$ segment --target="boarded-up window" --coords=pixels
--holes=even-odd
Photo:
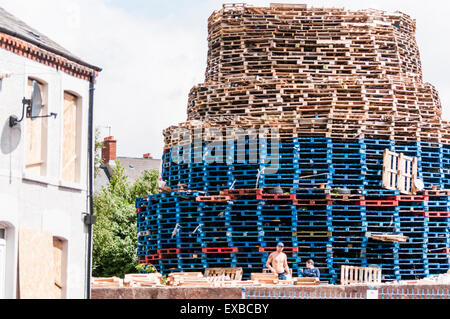
[[[55,291],[55,295],[57,299],[62,297],[63,279],[62,267],[63,265],[63,242],[57,238],[53,238],[53,252],[54,274],[55,276],[54,280],[55,288],[54,286]]]
[[[77,145],[78,136],[77,131],[78,125],[77,121],[78,115],[77,109],[78,99],[75,95],[65,92],[64,93],[64,104],[63,119],[64,123],[63,130],[63,143],[62,166],[62,181],[74,182],[78,181],[77,166],[78,162]]]
[[[26,118],[26,162],[25,164],[26,172],[38,176],[43,176],[47,173],[45,171],[46,151],[47,129],[47,118],[36,118],[34,119]],[[29,78],[28,81],[27,94],[27,98],[31,98],[33,87],[33,81],[36,81],[39,85],[42,96],[42,108],[39,116],[47,114],[47,89],[46,85],[39,81]]]
[[[22,299],[46,299],[61,298],[61,289],[57,288],[55,284],[54,250],[53,235],[47,231],[19,229],[18,242],[19,247],[18,254],[18,272],[19,276],[18,280],[19,296]]]
[[[383,187],[392,190],[399,190],[403,194],[412,194],[416,192],[415,184],[414,183],[417,178],[417,173],[418,167],[417,162],[417,158],[413,157],[408,157],[401,153],[399,154],[389,151],[387,148],[384,153],[383,168]]]
[[[5,234],[6,232],[4,228],[0,228],[0,299],[3,299],[5,294],[5,290],[6,262],[6,245]]]

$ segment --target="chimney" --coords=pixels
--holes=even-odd
[[[104,147],[102,149],[102,158],[104,165],[109,164],[110,161],[112,161],[116,160],[116,141],[113,136],[109,136],[111,137],[105,137],[103,143],[104,143]]]
[[[147,153],[143,155],[143,158],[146,159],[153,159],[152,155],[150,154],[152,153]]]

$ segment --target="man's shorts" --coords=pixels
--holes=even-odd
[[[278,274],[278,279],[281,280],[286,280],[287,279],[285,273],[285,272]]]

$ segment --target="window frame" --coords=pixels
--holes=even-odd
[[[72,90],[68,89],[62,89],[61,109],[61,132],[60,136],[61,140],[60,155],[60,169],[59,175],[60,185],[65,186],[73,187],[81,184],[82,151],[83,117],[83,100],[82,96],[78,93]],[[76,99],[75,126],[75,153],[76,157],[75,160],[75,177],[73,181],[64,180],[64,154],[65,132],[65,127],[64,123],[65,119],[64,109],[65,103],[65,94],[73,95]]]
[[[23,170],[26,176],[41,178],[46,178],[48,174],[47,166],[48,162],[48,118],[42,118],[32,119],[25,117],[25,141],[24,145],[25,151]],[[41,116],[43,111],[44,110],[48,110],[49,106],[48,97],[49,86],[48,82],[40,78],[30,75],[26,77],[26,90],[25,95],[27,98],[31,98],[33,81],[36,81],[40,86],[42,97],[42,103]],[[40,155],[38,160],[33,159],[29,162],[30,158],[29,149],[30,143],[34,141],[29,139],[32,133],[32,121],[40,121]],[[39,165],[39,172],[37,175],[34,168]]]

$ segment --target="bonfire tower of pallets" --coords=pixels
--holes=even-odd
[[[244,280],[253,272],[262,272],[267,257],[279,241],[284,242],[289,264],[295,277],[310,257],[322,273],[321,279],[337,284],[342,265],[365,266],[376,265],[381,268],[383,281],[420,278],[446,272],[449,264],[450,181],[450,124],[441,119],[441,105],[436,88],[422,80],[420,55],[415,38],[415,21],[402,12],[388,13],[376,10],[348,11],[344,9],[308,8],[304,5],[273,4],[266,8],[232,3],[213,13],[208,22],[208,57],[205,83],[195,86],[189,94],[187,111],[188,121],[166,129],[162,178],[173,191],[137,199],[138,247],[139,263],[154,264],[162,274],[177,271],[201,271],[208,267],[242,267]],[[423,181],[424,186],[407,193],[383,185],[383,168],[386,150],[414,158],[417,171],[414,180]],[[229,128],[267,129],[267,136],[244,137],[245,150],[236,145],[238,137],[223,138],[223,146],[233,146],[246,157],[245,161],[237,161],[238,151],[231,155],[211,150],[210,128],[223,133]],[[265,171],[270,152],[261,155],[262,143],[270,144],[273,138],[279,139],[277,173]],[[179,130],[190,133],[192,140],[200,137],[203,142],[193,147],[188,160],[179,162],[182,139]],[[266,193],[272,187],[282,188],[282,194]],[[389,240],[390,236],[399,236],[405,240]]]

